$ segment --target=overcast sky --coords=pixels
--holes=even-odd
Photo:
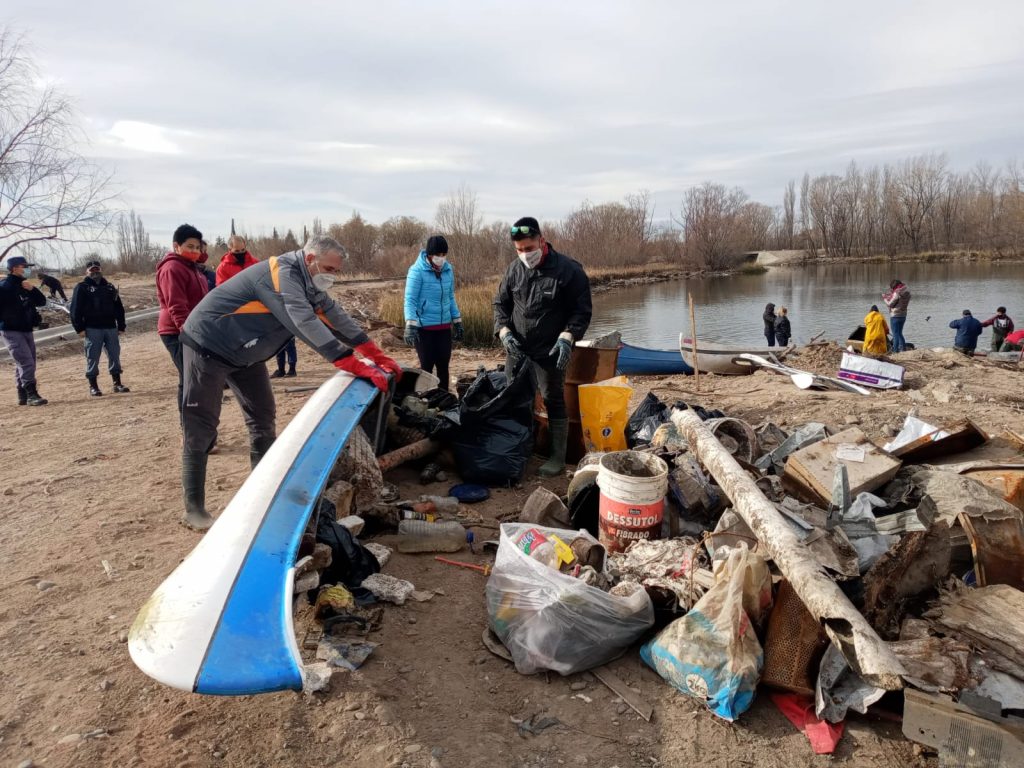
[[[487,220],[512,220],[524,214],[556,220],[583,201],[610,202],[642,189],[651,190],[659,220],[678,208],[684,189],[706,179],[743,187],[755,200],[778,205],[786,181],[804,173],[841,171],[852,158],[867,166],[933,150],[947,152],[952,167],[967,168],[984,158],[997,165],[1024,153],[1024,4],[1018,1],[832,2],[450,2],[167,2],[6,0],[0,19],[28,34],[39,68],[72,96],[93,140],[89,152],[114,168],[124,207],[134,207],[158,242],[168,244],[173,226],[188,220],[209,235],[227,234],[231,217],[250,233],[346,219],[356,209],[374,223],[404,213],[431,220],[439,200],[462,182],[476,191]]]

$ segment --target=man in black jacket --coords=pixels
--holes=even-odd
[[[123,385],[121,379],[120,346],[119,335],[126,330],[125,313],[117,288],[102,276],[100,261],[91,259],[86,266],[86,278],[74,288],[70,309],[72,325],[78,334],[85,337],[86,377],[89,383],[91,396],[102,396],[97,379],[101,353],[105,347],[108,360],[108,370],[112,377],[114,393],[129,393],[129,388]]]
[[[507,352],[506,370],[510,372],[524,358],[533,367],[548,415],[551,440],[550,457],[537,471],[542,477],[554,477],[564,472],[568,429],[568,418],[564,397],[564,372],[569,362],[573,344],[584,336],[591,320],[592,306],[589,279],[579,263],[554,249],[543,237],[537,219],[524,216],[511,227],[511,236],[518,258],[508,266],[494,301],[495,332]]]
[[[0,282],[0,333],[15,363],[15,373],[19,405],[37,406],[46,404],[47,400],[40,396],[36,388],[36,351],[32,329],[40,320],[36,307],[45,306],[46,300],[41,291],[26,280],[26,269],[34,266],[23,257],[17,256],[7,259],[8,276]]]

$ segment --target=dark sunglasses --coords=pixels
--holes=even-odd
[[[523,225],[521,226],[512,226],[510,232],[511,236],[514,237],[517,235],[523,235],[532,237],[540,234],[540,232],[531,226]]]

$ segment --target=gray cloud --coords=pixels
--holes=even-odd
[[[299,226],[315,217],[342,221],[356,208],[373,221],[408,213],[430,220],[440,198],[464,181],[477,192],[487,218],[508,220],[528,212],[550,221],[586,200],[613,200],[644,187],[651,190],[661,218],[677,207],[687,186],[709,179],[742,186],[755,198],[775,205],[788,178],[841,169],[853,158],[866,166],[928,151],[948,151],[952,164],[966,168],[983,157],[997,164],[1019,152],[1024,111],[1017,93],[1024,71],[1020,32],[1024,6],[1001,0],[979,7],[943,0],[901,6],[873,0],[843,8],[813,2],[735,2],[706,8],[687,3],[398,3],[167,3],[153,8],[121,0],[63,6],[15,0],[7,20],[30,34],[42,71],[73,95],[94,139],[89,152],[116,169],[125,204],[135,207],[155,236],[166,243],[174,226],[187,219],[212,234],[225,233],[232,215],[252,231]]]

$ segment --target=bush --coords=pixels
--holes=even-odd
[[[472,347],[491,347],[497,344],[493,334],[494,317],[493,310],[493,302],[496,291],[496,284],[489,285],[475,285],[461,288],[456,291],[456,298],[462,317],[465,334],[464,345]],[[396,292],[384,294],[379,307],[380,317],[387,322],[398,327],[404,327],[404,294]]]

